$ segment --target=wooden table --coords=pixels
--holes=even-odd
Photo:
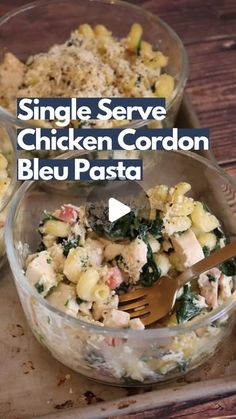
[[[221,166],[230,174],[236,177],[236,0],[130,0],[130,2],[141,5],[146,9],[157,14],[173,27],[182,39],[187,49],[190,62],[190,74],[187,89],[191,96],[199,117],[202,127],[209,127],[211,134],[211,145],[216,158]],[[236,418],[236,395],[212,401],[207,400],[191,402],[185,404],[171,405],[165,408],[122,417],[129,419],[158,418],[162,419],[171,418],[199,419],[204,418]],[[28,0],[1,0],[0,7],[0,16],[13,8],[23,4]]]

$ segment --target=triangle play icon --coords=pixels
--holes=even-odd
[[[113,222],[124,216],[130,212],[131,212],[131,208],[118,200],[114,198],[110,198],[108,202],[108,207],[109,211],[108,215],[110,223],[111,222]]]

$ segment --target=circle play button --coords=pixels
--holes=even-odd
[[[135,236],[135,227],[138,231],[137,221],[150,218],[150,203],[147,194],[137,182],[131,181],[116,181],[104,182],[106,181],[97,183],[88,195],[86,205],[86,217],[90,226],[96,233],[106,235],[115,238],[119,238],[126,237],[131,238]]]

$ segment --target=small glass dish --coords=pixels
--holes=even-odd
[[[8,216],[6,228],[6,238],[7,254],[18,292],[28,322],[38,341],[46,347],[56,359],[79,373],[104,383],[121,386],[140,386],[169,380],[181,376],[205,362],[210,356],[214,356],[217,349],[231,331],[235,321],[235,309],[236,303],[235,294],[216,309],[202,317],[177,326],[145,330],[115,329],[103,327],[82,321],[63,313],[48,303],[30,284],[23,272],[27,254],[34,253],[39,241],[37,227],[45,209],[52,210],[67,202],[78,206],[85,203],[88,195],[94,185],[88,184],[81,187],[79,182],[25,182],[14,197]],[[144,151],[142,155],[144,168],[144,179],[139,185],[145,190],[159,184],[173,185],[181,181],[186,181],[192,185],[192,198],[205,202],[222,223],[222,227],[227,236],[234,241],[236,237],[236,183],[216,165],[201,157],[189,152]]]
[[[169,61],[165,71],[175,78],[175,90],[167,105],[167,117],[165,121],[165,127],[173,127],[175,118],[183,95],[183,91],[187,80],[188,64],[185,48],[176,33],[164,22],[156,16],[135,5],[117,0],[84,0],[80,2],[76,0],[39,0],[12,11],[0,19],[0,46],[2,53],[10,52],[23,62],[29,57],[38,53],[47,51],[53,45],[65,42],[72,30],[76,29],[80,24],[85,23],[92,25],[103,24],[119,39],[128,35],[131,26],[135,21],[143,25],[144,39],[152,44],[154,48],[159,50],[169,57]],[[0,106],[0,117],[14,126],[27,126],[27,124],[17,120],[15,116]],[[128,126],[136,127],[145,125],[146,121],[131,121]]]

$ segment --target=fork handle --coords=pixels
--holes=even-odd
[[[235,241],[216,251],[209,256],[201,260],[192,266],[190,267],[177,277],[179,287],[183,286],[186,283],[192,279],[197,277],[201,274],[214,267],[222,263],[235,256],[236,256],[236,241]]]

